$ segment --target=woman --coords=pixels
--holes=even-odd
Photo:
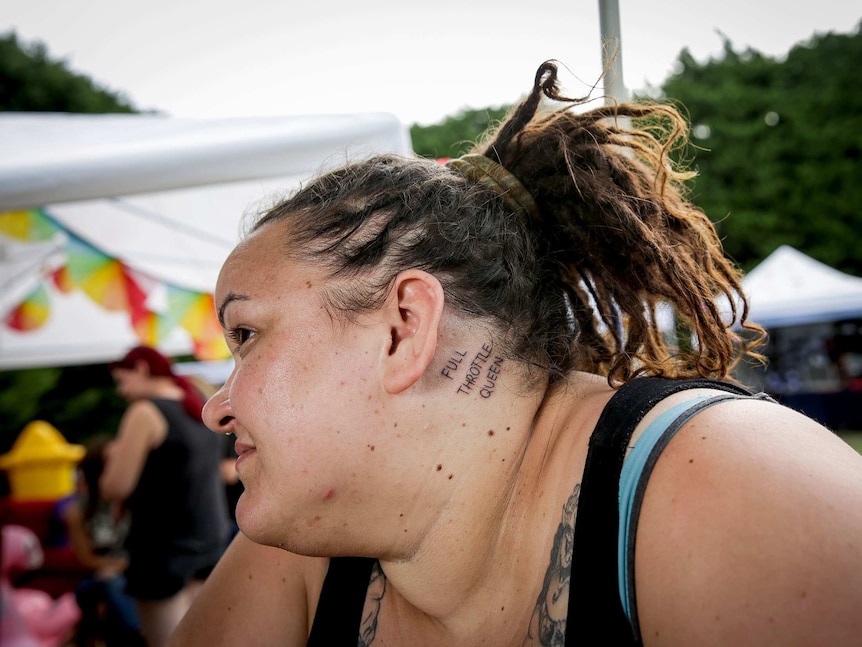
[[[152,348],[141,345],[110,366],[119,394],[131,402],[121,420],[117,438],[106,448],[106,463],[99,484],[103,498],[125,501],[131,520],[125,544],[129,560],[126,591],[136,602],[142,632],[149,647],[164,645],[169,635],[189,606],[202,581],[221,556],[228,537],[229,525],[226,500],[219,470],[222,440],[208,432],[201,420],[203,398],[190,382],[174,374],[170,360]]]
[[[668,106],[618,105],[576,114],[558,90],[556,66],[543,63],[530,96],[472,154],[443,165],[384,155],[321,176],[261,217],[223,266],[215,293],[218,312],[236,361],[232,376],[205,407],[205,421],[214,432],[234,434],[244,492],[236,509],[240,533],[172,638],[172,646],[246,645],[252,630],[255,645],[755,645],[849,644],[860,640],[862,592],[862,458],[816,422],[727,382],[735,361],[754,350],[740,339],[715,303],[722,296],[740,308],[733,316],[757,339],[762,330],[748,322],[738,272],[726,258],[708,217],[683,198],[668,152],[685,131],[682,119]],[[664,303],[693,332],[691,345],[667,347],[655,313]],[[559,110],[545,110],[542,97],[564,102]],[[622,128],[626,117],[640,129]]]

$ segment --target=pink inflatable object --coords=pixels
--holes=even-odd
[[[59,647],[66,644],[81,615],[73,593],[66,593],[56,599],[40,590],[13,587],[10,580],[10,573],[32,570],[41,566],[43,559],[42,547],[36,535],[28,528],[11,524],[2,526],[2,571],[0,575],[0,598],[2,602],[0,609],[0,644],[4,647]]]

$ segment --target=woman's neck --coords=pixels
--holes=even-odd
[[[148,389],[147,397],[151,398],[177,400],[181,400],[185,397],[185,393],[181,387],[171,378],[167,377],[152,378]]]
[[[491,627],[520,627],[524,639],[548,573],[557,578],[559,567],[552,563],[561,531],[573,530],[578,483],[585,459],[588,437],[610,392],[604,380],[585,379],[556,389],[543,399],[538,394],[529,408],[522,402],[514,406],[498,406],[468,427],[465,436],[474,440],[452,445],[461,456],[461,474],[454,496],[435,514],[415,552],[406,559],[380,561],[386,579],[388,599],[381,603],[381,614],[397,611],[400,627],[416,627],[419,632],[440,632],[439,640],[453,644],[473,644]]]

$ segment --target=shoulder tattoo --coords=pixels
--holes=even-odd
[[[358,643],[358,647],[368,647],[373,643],[376,633],[382,600],[386,591],[386,578],[379,564],[375,563],[371,575],[367,592],[365,607],[361,622]]]
[[[580,489],[580,484],[577,484],[562,510],[562,518],[554,537],[549,564],[544,577],[542,589],[535,606],[525,644],[537,642],[543,647],[564,647],[565,637],[575,520]],[[357,647],[370,647],[375,639],[382,600],[386,592],[386,578],[379,565],[375,564],[370,579]]]
[[[542,590],[537,600],[526,639],[524,644],[537,644],[543,647],[564,647],[572,560],[575,519],[580,488],[578,483],[563,508],[561,521],[554,538],[550,558],[550,563],[544,577]]]

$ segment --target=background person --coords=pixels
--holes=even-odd
[[[541,65],[532,92],[474,152],[443,167],[428,160],[383,155],[326,173],[265,214],[223,264],[215,300],[235,361],[233,374],[205,408],[205,421],[214,432],[235,434],[243,491],[237,507],[238,535],[171,640],[174,647],[246,644],[251,627],[256,645],[680,645],[845,645],[859,643],[862,626],[862,458],[830,431],[796,412],[726,382],[736,361],[750,352],[714,303],[721,294],[747,312],[738,277],[706,215],[685,198],[669,152],[685,132],[684,120],[668,106],[625,104],[578,111],[558,90],[555,64]],[[655,311],[668,303],[692,332],[692,348],[667,347]],[[543,98],[564,102],[557,110]]]
[[[67,539],[80,563],[91,570],[91,575],[82,581],[75,592],[82,616],[77,629],[77,645],[94,645],[99,640],[109,647],[131,647],[144,645],[134,601],[125,592],[125,573],[128,561],[123,545],[128,525],[128,516],[119,505],[112,505],[99,496],[99,480],[104,468],[104,452],[110,438],[98,437],[86,443],[86,452],[78,467],[79,475],[77,492],[59,503],[58,514],[64,526]]]
[[[233,436],[228,435],[224,437],[226,441],[223,456],[220,465],[222,480],[224,485],[231,525],[231,539],[239,530],[236,518],[236,506],[243,490],[243,486],[238,474],[236,467],[236,460],[238,457],[234,448]]]
[[[220,557],[228,537],[229,525],[226,500],[219,470],[223,441],[209,432],[201,421],[202,396],[187,380],[174,374],[170,360],[153,348],[142,346],[130,350],[121,360],[109,365],[120,395],[131,402],[121,420],[117,437],[107,448],[105,469],[100,481],[101,494],[108,499],[123,501],[131,520],[125,546],[128,553],[127,592],[135,599],[143,633],[150,647],[162,646],[190,604],[200,584]]]

